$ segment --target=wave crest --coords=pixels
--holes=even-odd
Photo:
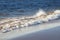
[[[52,12],[48,13],[43,10],[39,10],[36,14],[30,17],[23,17],[22,19],[18,18],[20,19],[15,19],[13,18],[14,21],[11,23],[8,22],[8,25],[2,25],[6,27],[3,27],[2,31],[3,29],[3,32],[7,32],[12,30],[15,29],[22,28],[28,26],[36,25],[42,23],[47,22],[51,20],[55,20],[55,19],[59,18],[60,14],[60,10],[55,10],[55,11],[51,13]],[[10,19],[10,21],[11,21],[11,20]],[[6,24],[6,23],[5,22],[5,24]],[[15,26],[15,24],[16,24],[16,25]]]
[[[32,21],[27,22],[28,26],[30,23],[30,25],[40,23],[47,22],[51,20],[55,20],[55,19],[59,18],[60,14],[60,10],[55,10],[54,12],[50,13],[48,13],[43,10],[39,10],[32,18]],[[29,18],[28,17],[28,19],[29,19]],[[33,19],[34,19],[34,20],[33,21]]]

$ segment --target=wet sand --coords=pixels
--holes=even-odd
[[[60,23],[57,22],[59,21],[55,21],[55,23],[51,23],[52,25],[50,27],[52,26],[52,28],[44,30],[42,30],[28,34],[23,36],[11,39],[12,40],[60,40],[60,26],[58,24],[60,24]],[[46,24],[47,23],[43,24],[43,25],[48,28],[50,26],[47,27]],[[54,24],[57,25],[59,26],[54,27],[53,28]],[[47,24],[50,25],[50,23]],[[55,24],[56,22],[57,24]],[[53,22],[54,22],[54,21],[53,20]]]
[[[10,40],[60,40],[60,26],[56,27],[51,29],[40,31],[26,35],[12,39]]]

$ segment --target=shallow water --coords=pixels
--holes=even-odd
[[[60,31],[60,26],[50,29],[41,31],[36,32],[23,36],[12,39],[13,40],[60,40],[60,33],[59,29]]]

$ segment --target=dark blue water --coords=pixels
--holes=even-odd
[[[17,15],[30,14],[28,15],[36,13],[39,9],[47,10],[60,9],[60,0],[0,0],[0,16],[3,15],[5,16],[8,15]],[[24,13],[26,12],[35,12],[33,13]],[[2,13],[3,13],[4,14],[2,14]]]

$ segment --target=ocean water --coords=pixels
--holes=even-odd
[[[31,19],[36,19],[31,21],[26,22],[28,23],[23,25],[27,25],[31,24],[31,25],[39,23],[48,22],[50,20],[54,20],[60,18],[60,3],[59,5],[60,1],[58,0],[0,0],[0,18],[3,17],[7,17],[5,18],[10,17],[18,17],[23,16],[21,17],[28,16],[29,16],[27,20],[30,19],[29,17],[33,18]],[[51,15],[49,15],[46,13],[50,11],[53,11],[53,14]],[[40,15],[44,16],[45,14],[46,16],[46,18],[40,18]],[[54,15],[55,14],[57,15]],[[37,17],[39,18],[36,18]],[[25,21],[25,18],[24,19]],[[22,20],[22,22],[23,22],[23,21]]]
[[[44,26],[45,25],[44,29],[45,27],[47,28],[52,26],[55,27],[56,25],[59,25],[60,22],[60,0],[0,0],[0,18],[3,17],[5,18],[6,17],[7,18],[7,17],[19,17],[22,16],[23,18],[24,16],[29,16],[27,20],[29,19],[29,17],[36,18],[35,20],[29,21],[24,24],[23,26],[30,27],[29,25],[31,25],[31,27],[35,27],[35,25],[38,26],[38,23],[40,27],[40,24],[42,24]],[[50,40],[51,39],[51,40],[55,40],[55,39],[57,40],[58,39],[59,40],[60,39],[59,37],[60,37],[60,34],[59,33],[60,33],[59,29],[60,30],[60,26],[55,28],[49,29],[47,30],[47,32],[46,31],[39,31],[39,32],[34,33],[34,36],[33,33],[29,35],[23,37],[18,37],[12,40],[30,40],[31,39],[31,40],[37,40],[37,39],[40,40],[41,39],[41,40],[45,40],[46,39],[46,40]],[[45,18],[41,19],[39,17],[41,14],[46,15],[48,11],[49,12],[52,11],[53,13],[56,13],[57,15],[52,15],[52,16],[51,15],[49,16],[48,14],[45,20]],[[11,35],[12,36],[14,33],[12,32],[11,34],[8,34],[8,35]],[[46,22],[47,25],[47,27],[46,26],[43,22]],[[2,38],[5,37],[5,35],[2,35]],[[49,23],[51,23],[51,25],[48,26]],[[19,33],[17,32],[16,36]],[[36,17],[38,17],[38,19]],[[56,21],[55,19],[57,19]],[[51,22],[50,20],[52,20]],[[36,34],[38,34],[37,36]],[[46,35],[47,37],[45,37]],[[25,17],[24,20],[25,20]],[[59,21],[58,21],[59,18]],[[54,22],[56,22],[54,23]],[[56,23],[56,25],[55,24]],[[42,26],[41,27],[42,28]],[[37,28],[39,28],[37,27]],[[0,37],[1,38],[1,36]],[[55,20],[55,21],[54,20]],[[15,22],[15,21],[14,21]],[[22,22],[23,22],[23,21]],[[1,22],[0,22],[1,23]],[[59,23],[58,22],[59,22]],[[52,23],[53,23],[53,24]],[[16,33],[16,32],[15,32]],[[12,34],[13,33],[13,34]],[[7,35],[7,34],[6,34]],[[12,35],[11,35],[12,34]],[[9,37],[9,36],[8,36]],[[40,38],[39,38],[40,37]]]
[[[18,16],[22,16],[33,15],[37,12],[38,12],[38,10],[42,9],[46,11],[50,10],[49,11],[60,9],[60,0],[0,0],[0,17],[8,17],[6,16],[11,17],[15,16],[14,17]]]

